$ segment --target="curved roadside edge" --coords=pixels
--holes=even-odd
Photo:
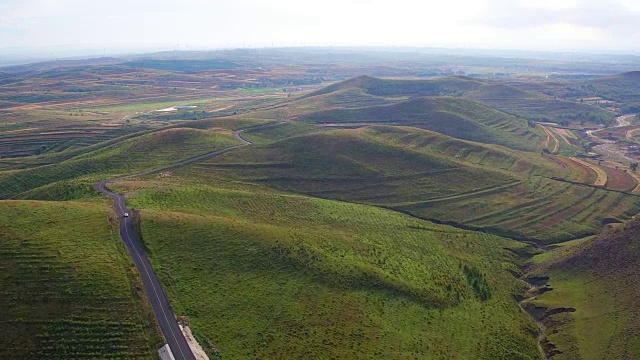
[[[629,169],[629,170],[625,171],[636,181],[636,187],[632,190],[630,191],[633,193],[640,193],[640,175],[639,175],[634,171]]]
[[[103,180],[97,183],[94,188],[114,200],[114,206],[120,220],[120,235],[139,273],[144,285],[147,297],[152,306],[155,316],[164,338],[170,349],[175,359],[196,360],[194,355],[184,335],[181,330],[174,312],[170,307],[168,299],[144,249],[141,239],[135,231],[130,217],[124,215],[130,212],[126,207],[126,200],[123,195],[112,191],[108,188],[108,184],[114,181],[147,175],[165,170],[182,166],[199,161],[233,150],[252,145],[253,144],[242,135],[245,130],[278,125],[286,122],[277,122],[257,125],[235,131],[235,137],[242,143],[237,145],[196,156],[168,165],[137,173]]]
[[[597,177],[593,185],[596,186],[600,186],[604,187],[607,183],[608,177],[605,171],[603,170],[598,166],[572,156],[573,157],[568,157],[572,160],[578,163],[591,169],[595,172],[596,172]]]
[[[562,139],[567,145],[571,146],[571,144],[567,137],[568,135],[566,134],[566,130],[567,129],[551,127],[552,131]]]
[[[549,144],[550,146],[550,141],[548,140],[552,139],[554,143],[553,149],[549,151],[552,153],[557,153],[558,150],[560,145],[559,141],[555,135],[553,131],[549,130],[546,126],[541,125],[541,126],[543,130],[546,134],[547,135],[546,148],[548,149]]]

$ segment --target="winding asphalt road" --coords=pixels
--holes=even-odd
[[[166,295],[148,258],[142,245],[142,241],[135,231],[130,217],[124,217],[124,214],[129,212],[126,207],[125,197],[108,189],[108,182],[145,175],[181,166],[195,162],[226,152],[250,145],[252,143],[242,136],[244,129],[236,132],[235,136],[242,144],[200,155],[169,165],[130,175],[104,180],[96,184],[96,189],[114,199],[114,205],[117,213],[120,218],[120,235],[126,246],[136,266],[141,277],[148,297],[164,337],[176,360],[196,360],[179,326],[175,315],[170,306]]]

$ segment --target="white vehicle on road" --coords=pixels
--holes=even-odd
[[[124,213],[124,217],[129,217],[129,213]]]

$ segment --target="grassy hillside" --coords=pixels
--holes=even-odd
[[[229,179],[266,185],[273,188],[321,197],[390,207],[422,217],[455,222],[515,237],[537,239],[542,242],[555,242],[596,233],[606,218],[627,219],[640,209],[640,198],[620,193],[553,180],[553,176],[588,183],[595,181],[595,174],[565,158],[511,150],[503,147],[464,141],[424,130],[407,127],[373,126],[354,129],[314,130],[306,125],[293,122],[284,125],[247,132],[245,136],[257,141],[256,145],[214,158],[179,171],[195,179]]]
[[[109,222],[107,206],[100,204],[88,204],[57,202],[2,201],[0,205],[0,230],[2,234],[0,250],[0,305],[3,310],[0,314],[0,358],[23,359],[81,359],[98,358],[121,359],[153,359],[156,347],[161,341],[155,330],[155,322],[141,291],[141,283],[113,225]]]
[[[128,174],[173,163],[180,160],[234,145],[238,143],[231,131],[215,131],[179,128],[164,130],[125,140],[97,150],[77,156],[65,161],[55,164],[15,171],[7,171],[0,173],[0,197],[19,197],[35,199],[56,199],[61,200],[91,197],[98,194],[91,189],[97,179],[106,178],[120,174]]]
[[[381,127],[375,130],[369,128],[327,131],[288,138],[271,144],[239,150],[190,167],[193,176],[224,174],[234,179],[264,183],[279,189],[291,190],[317,196],[378,204],[407,201],[417,198],[428,198],[451,195],[474,189],[498,186],[517,181],[515,177],[471,163],[463,162],[437,152],[396,144],[376,134],[394,129]],[[425,140],[443,138],[453,140],[431,132],[423,131]],[[468,156],[475,157],[469,151]]]
[[[439,98],[420,98],[386,106],[376,106],[354,109],[341,109],[320,111],[304,115],[298,118],[303,121],[318,123],[368,123],[391,124],[416,127],[431,130],[462,139],[486,143],[498,144],[517,149],[528,150],[539,150],[542,137],[536,129],[528,126],[526,121],[466,99],[446,97]]]
[[[637,291],[637,284],[640,279],[640,265],[637,260],[640,253],[640,222],[634,220],[620,228],[608,230],[596,238],[561,247],[538,258],[530,276],[549,276],[548,286],[554,289],[541,295],[531,302],[531,308],[547,327],[548,339],[556,348],[549,346],[549,350],[559,353],[553,359],[640,359],[640,312],[637,306],[640,296]]]
[[[237,184],[239,190],[229,190],[200,184],[191,177],[181,178],[152,178],[151,182],[129,180],[120,184],[120,190],[131,191],[130,206],[142,209],[142,233],[177,313],[187,315],[198,337],[210,354],[220,354],[224,359],[257,358],[466,358],[534,359],[539,356],[535,340],[536,326],[519,308],[514,296],[522,292],[524,286],[509,273],[518,271],[516,254],[506,248],[525,252],[525,245],[506,239],[433,224],[379,208],[277,193],[269,190]]]

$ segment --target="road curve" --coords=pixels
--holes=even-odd
[[[243,130],[236,131],[235,136],[242,144],[196,156],[176,163],[142,172],[100,181],[96,185],[96,189],[114,200],[114,207],[120,219],[120,235],[126,246],[131,256],[143,282],[148,297],[164,337],[176,360],[196,360],[179,326],[175,315],[170,306],[166,295],[162,287],[143,247],[140,237],[134,230],[131,218],[123,216],[130,211],[126,208],[126,201],[123,195],[111,191],[107,186],[109,182],[133,177],[146,175],[196,162],[219,154],[247,146],[252,144],[242,134]]]

